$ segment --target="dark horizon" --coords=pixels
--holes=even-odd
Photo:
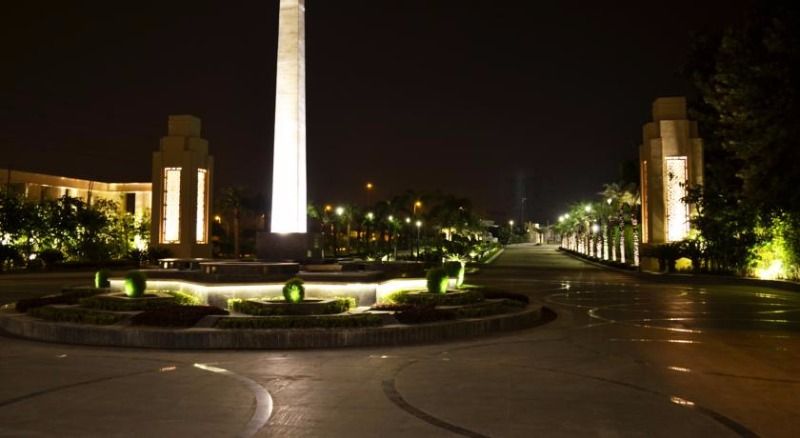
[[[635,158],[643,124],[649,119],[650,104],[656,97],[687,94],[688,86],[678,73],[689,49],[690,32],[718,29],[741,18],[746,2],[672,2],[670,9],[654,9],[635,4],[614,7],[574,2],[540,5],[511,1],[496,7],[449,1],[322,2],[307,0],[309,199],[318,202],[362,202],[364,182],[377,184],[373,200],[411,189],[445,191],[468,197],[489,217],[500,220],[515,215],[518,174],[526,175],[527,218],[545,223],[553,220],[572,201],[593,196],[604,183],[618,180],[620,163]],[[0,105],[0,167],[103,180],[150,180],[150,155],[157,147],[169,114],[199,115],[217,165],[216,188],[241,184],[269,194],[271,167],[278,1],[216,8],[209,4],[138,5],[130,9],[104,3],[46,5],[17,5],[6,15],[2,33],[7,62],[0,76],[8,87]]]

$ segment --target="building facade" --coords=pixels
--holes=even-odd
[[[90,205],[98,199],[113,201],[118,205],[120,213],[129,213],[138,219],[147,218],[151,216],[152,192],[152,185],[148,182],[134,182],[122,183],[95,181],[91,180],[8,169],[0,169],[0,184],[4,190],[22,196],[29,201],[38,202],[57,199],[66,195],[71,197],[78,198]]]

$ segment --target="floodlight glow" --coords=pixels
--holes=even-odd
[[[510,226],[513,226],[514,225],[514,221],[513,220],[509,220],[509,222],[508,222]]]
[[[372,212],[368,212],[366,216],[368,218],[366,219],[373,220],[374,218],[374,214]]]
[[[757,269],[756,275],[759,279],[766,280],[774,280],[782,277],[785,275],[783,267],[783,261],[778,259],[772,262],[767,268],[761,269]]]
[[[407,217],[405,220],[406,223],[411,223],[411,219]]]
[[[272,233],[307,233],[306,128],[305,33],[303,1],[295,0],[282,0],[280,10],[276,91],[275,129],[273,171],[271,228]]]
[[[592,206],[590,205],[586,205],[584,209],[587,213],[592,211]]]
[[[417,220],[415,224],[417,228],[420,228],[422,225],[422,221],[418,220]]]
[[[162,213],[161,243],[175,244],[180,242],[180,201],[181,171],[181,167],[168,167],[164,169],[163,186]]]
[[[394,222],[394,218],[393,215],[389,215],[388,217],[388,221],[390,222]]]
[[[664,187],[665,193],[667,242],[680,241],[687,237],[689,232],[689,208],[683,199],[687,196],[688,168],[687,157],[682,156],[680,157],[667,157],[665,160],[665,183]]]
[[[196,242],[203,244],[207,242],[207,213],[206,209],[207,199],[207,169],[197,169],[197,200],[196,223]]]
[[[341,216],[344,214],[344,208],[340,206],[338,207],[337,207],[335,211],[336,215]]]
[[[598,233],[600,229],[599,225],[597,224],[593,224],[591,228],[592,232],[594,233]]]
[[[613,201],[611,198],[608,198],[606,201],[608,205],[611,205]]]

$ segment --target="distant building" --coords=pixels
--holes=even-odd
[[[78,198],[89,204],[99,199],[114,201],[119,207],[120,213],[129,213],[138,218],[149,217],[151,212],[152,194],[152,184],[135,182],[123,183],[105,182],[7,169],[0,169],[0,186],[5,191],[23,196],[27,200],[37,202],[56,199],[67,195],[71,197]]]

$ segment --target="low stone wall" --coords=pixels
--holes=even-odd
[[[390,325],[378,327],[343,329],[292,329],[236,330],[196,328],[175,330],[126,327],[122,326],[92,326],[49,322],[12,312],[0,312],[0,329],[8,333],[25,338],[43,341],[83,345],[175,349],[290,349],[333,348],[367,346],[392,346],[435,342],[474,337],[495,333],[528,328],[538,324],[543,318],[543,307],[536,305],[517,312],[477,319],[469,319],[414,325]]]

